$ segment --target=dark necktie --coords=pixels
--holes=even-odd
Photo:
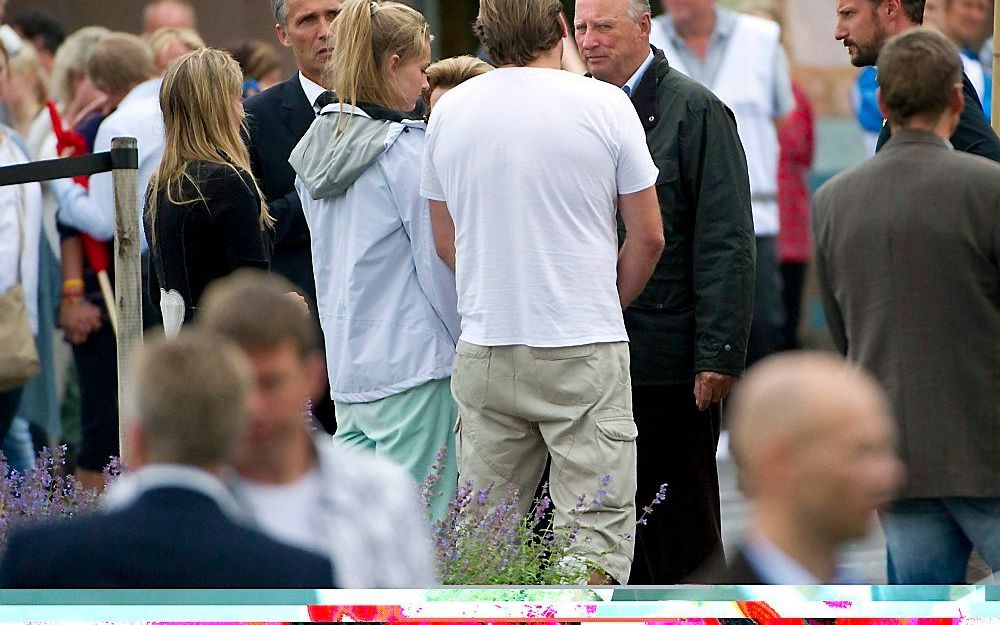
[[[330,91],[325,91],[318,96],[314,104],[317,115],[328,105],[336,102],[336,97],[334,93]]]

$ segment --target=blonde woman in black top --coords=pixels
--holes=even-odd
[[[159,301],[168,336],[192,318],[207,284],[242,267],[269,268],[268,229],[274,225],[250,168],[248,152],[239,134],[244,116],[242,104],[242,76],[238,63],[227,53],[213,48],[191,52],[168,65],[159,94],[165,129],[165,144],[162,162],[152,178],[146,196],[146,230],[150,251],[152,301]]]

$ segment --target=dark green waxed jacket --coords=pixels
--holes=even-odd
[[[650,152],[660,172],[655,186],[662,214],[666,246],[648,286],[624,314],[630,340],[633,385],[656,385],[691,382],[697,372],[708,371],[738,376],[744,369],[753,302],[755,247],[746,159],[732,112],[705,87],[670,67],[661,51],[654,49],[655,57],[631,96],[644,127]],[[619,240],[625,239],[624,223],[619,218]]]

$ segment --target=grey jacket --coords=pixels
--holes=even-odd
[[[908,469],[908,482],[902,497],[1000,497],[1000,165],[981,157],[953,151],[945,141],[924,132],[899,131],[876,157],[841,174],[822,187],[814,199],[814,221],[818,276],[828,322],[838,348],[852,361],[872,371],[887,389],[900,429],[900,451]]]

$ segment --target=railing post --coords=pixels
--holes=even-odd
[[[992,90],[991,118],[994,131],[1000,134],[1000,100],[1000,68],[1000,36],[1000,0],[994,0],[994,9],[993,52],[992,77],[993,81]]]
[[[115,203],[115,286],[117,317],[117,351],[120,459],[127,464],[130,452],[126,447],[129,414],[125,407],[133,360],[142,342],[142,304],[140,223],[138,177],[138,155],[136,138],[113,138],[111,153]]]

